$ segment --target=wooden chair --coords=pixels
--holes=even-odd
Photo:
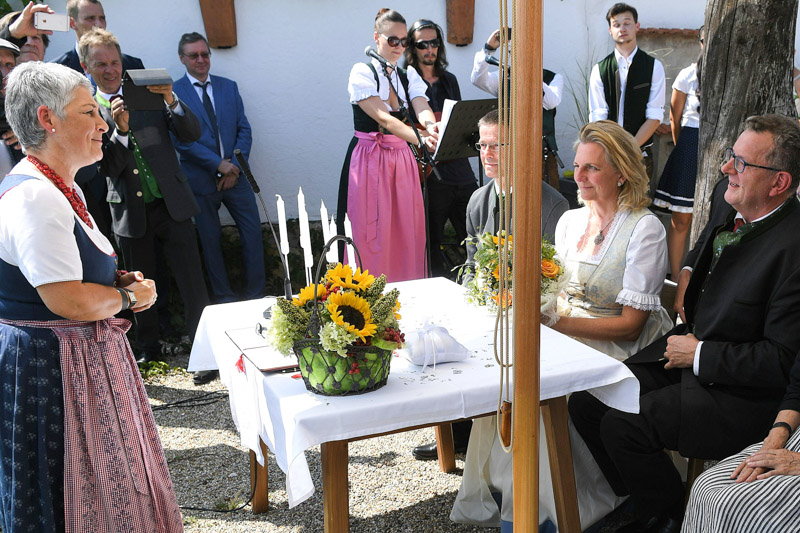
[[[688,502],[691,489],[694,482],[697,478],[705,469],[705,459],[689,458],[688,461],[687,477],[686,481],[685,506]]]

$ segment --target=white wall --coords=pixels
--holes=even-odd
[[[250,162],[274,217],[273,193],[285,196],[288,217],[297,217],[295,199],[298,185],[303,187],[312,220],[318,218],[319,198],[323,199],[331,212],[335,211],[338,182],[345,151],[352,135],[352,115],[345,86],[352,63],[365,60],[362,49],[372,43],[372,25],[376,11],[391,2],[358,0],[236,0],[238,46],[228,50],[213,50],[212,72],[238,81],[253,130],[254,144]],[[105,0],[108,29],[117,35],[125,52],[140,57],[148,67],[166,67],[175,80],[185,73],[177,55],[177,43],[181,33],[204,30],[198,0]],[[613,1],[577,0],[544,0],[544,67],[560,72],[580,86],[580,68],[588,71],[591,61],[601,58],[612,49],[604,14]],[[481,48],[487,36],[500,24],[496,0],[476,0],[473,45],[464,48],[446,45],[451,71],[457,76],[465,99],[483,98],[487,95],[469,84],[473,54]],[[631,2],[639,9],[641,27],[697,28],[703,23],[705,2],[701,0],[640,0]],[[577,130],[572,126],[575,106],[567,89],[557,115],[557,129],[562,158],[569,169],[573,155],[571,148]],[[411,23],[418,18],[429,18],[445,26],[445,1],[407,0],[393,5]],[[74,33],[53,35],[46,59],[53,59],[74,44]],[[48,2],[58,12],[65,13],[65,0]]]

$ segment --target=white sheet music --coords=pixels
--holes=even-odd
[[[457,102],[456,100],[446,99],[443,105],[442,114],[439,126],[439,138],[443,138],[446,128],[447,124],[450,118],[451,114],[453,108]],[[438,152],[439,146],[437,143],[437,147],[433,157],[434,161],[438,161]]]

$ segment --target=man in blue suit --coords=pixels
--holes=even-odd
[[[178,48],[180,61],[185,65],[188,73],[174,84],[174,91],[185,105],[199,118],[202,126],[202,136],[194,143],[175,142],[183,168],[200,208],[195,220],[199,234],[204,260],[216,302],[234,301],[236,297],[230,285],[224,262],[220,241],[221,227],[218,211],[223,203],[233,218],[241,237],[245,282],[242,296],[246,299],[258,298],[264,295],[266,281],[260,217],[251,187],[240,173],[240,169],[232,159],[234,150],[239,149],[245,157],[249,157],[252,140],[250,125],[244,113],[244,107],[236,82],[222,77],[209,75],[211,53],[206,40],[201,34],[195,32],[182,35]]]

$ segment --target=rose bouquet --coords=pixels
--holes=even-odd
[[[514,248],[512,235],[507,237],[508,245],[507,261],[502,265],[506,270],[509,286],[501,292],[499,278],[501,263],[501,250],[506,244],[506,237],[503,231],[498,237],[487,232],[477,238],[474,260],[475,275],[467,285],[467,300],[477,305],[486,306],[494,312],[501,305],[512,306],[512,293],[513,281],[512,268]],[[541,261],[541,314],[549,313],[554,309],[557,296],[564,287],[568,279],[563,262],[557,254],[554,246],[543,238]]]
[[[404,339],[399,326],[399,291],[395,289],[384,293],[387,278],[383,275],[377,278],[357,268],[354,273],[349,265],[330,264],[320,283],[303,288],[297,297],[290,300],[279,298],[273,308],[268,334],[271,343],[279,352],[290,355],[293,351],[298,358],[300,369],[309,390],[326,394],[352,394],[377,388],[385,384],[389,369],[389,363],[392,351],[402,346]]]

